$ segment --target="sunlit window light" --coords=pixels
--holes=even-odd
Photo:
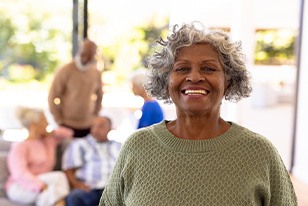
[[[52,132],[54,129],[52,125],[48,125],[46,128],[47,133],[48,132]]]
[[[136,110],[134,113],[134,115],[136,119],[140,119],[142,115],[142,111],[140,110]]]
[[[3,133],[3,139],[7,141],[15,141],[19,142],[24,140],[27,139],[28,135],[28,133],[27,129],[23,129],[25,128],[21,129],[6,129]]]

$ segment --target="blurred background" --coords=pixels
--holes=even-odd
[[[47,97],[50,84],[56,69],[72,59],[82,38],[88,37],[98,43],[99,51],[97,57],[104,84],[104,92],[102,113],[110,116],[114,123],[110,138],[123,142],[134,130],[142,100],[132,94],[129,77],[132,71],[145,67],[146,57],[153,52],[152,44],[159,35],[166,36],[170,27],[184,22],[201,21],[208,27],[220,28],[231,33],[234,40],[240,40],[246,55],[248,68],[253,78],[253,93],[250,97],[236,104],[223,101],[222,116],[227,120],[237,122],[267,137],[277,148],[288,170],[302,181],[308,184],[308,133],[305,127],[308,112],[305,93],[308,63],[303,57],[308,55],[307,33],[308,26],[307,7],[302,0],[205,0],[201,1],[163,0],[150,1],[134,0],[72,0],[1,0],[0,5],[0,126],[2,139],[9,141],[18,141],[26,138],[21,127],[14,117],[14,109],[19,105],[37,106],[45,109],[51,125],[55,126],[52,117],[48,112]],[[174,106],[161,103],[167,119],[174,119]]]

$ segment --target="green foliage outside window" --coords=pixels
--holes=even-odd
[[[295,31],[291,30],[275,30],[258,30],[256,33],[256,37],[255,60],[255,64],[276,65],[290,65],[295,64],[295,39],[296,35]]]
[[[159,35],[165,35],[168,31],[168,18],[163,18],[161,21],[157,22],[153,19],[149,21],[133,27],[128,31],[119,36],[112,44],[108,45],[101,45],[102,54],[104,62],[104,75],[109,77],[112,76],[112,78],[104,78],[105,87],[124,84],[127,82],[128,78],[132,71],[143,68],[147,68],[147,58],[153,51],[153,44]]]
[[[67,10],[62,11],[58,8],[50,9],[47,4],[43,9],[40,4],[31,4],[31,0],[18,1],[16,0],[10,0],[15,2],[15,5],[26,4],[22,7],[11,6],[12,8],[5,8],[6,4],[0,3],[0,80],[4,79],[10,82],[25,82],[33,80],[42,81],[51,76],[59,64],[67,62],[71,59],[71,50],[72,46],[71,37],[72,28],[71,15],[71,10]],[[142,67],[146,67],[146,57],[153,52],[152,45],[159,35],[165,35],[168,31],[168,18],[164,17],[160,20],[154,19],[139,26],[135,26],[128,32],[123,34],[117,38],[109,45],[99,45],[104,61],[104,66],[105,72],[111,71],[118,74],[116,78],[124,80],[131,71]],[[288,30],[257,30],[256,35],[255,64],[279,65],[286,64],[295,64],[295,42],[296,32]]]
[[[55,24],[55,20],[61,12],[59,9],[50,7],[46,4],[41,5],[34,3],[30,0],[19,1],[17,0],[6,1],[0,1],[0,80],[10,82],[23,82],[23,83],[35,80],[38,81],[44,81],[47,76],[53,73],[54,69],[58,66],[60,62],[65,61],[70,58],[71,46],[71,41],[69,37],[71,36],[71,19],[65,20],[63,17],[70,18],[71,11],[64,15],[59,15],[63,18],[61,22],[57,21]],[[65,25],[68,21],[70,25],[67,29]]]

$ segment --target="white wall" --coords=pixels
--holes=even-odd
[[[249,12],[253,12],[253,19],[248,19],[244,17],[243,22],[244,20],[247,26],[252,26],[256,28],[297,28],[298,24],[298,16],[299,0],[239,0],[206,0],[202,1],[198,0],[190,0],[188,4],[178,0],[177,1],[171,0],[164,2],[165,6],[170,8],[170,21],[171,25],[178,23],[198,20],[203,22],[206,26],[223,27],[229,27],[233,24],[234,6],[239,7],[236,9],[247,8],[249,5]],[[237,4],[241,1],[242,5]],[[246,12],[248,11],[241,11],[241,13]]]
[[[308,87],[308,57],[307,59],[308,51],[308,2],[306,1],[304,12],[304,16],[302,40],[301,59],[300,65],[299,82],[299,86],[298,105],[297,103],[298,110],[297,114],[296,143],[295,164],[293,170],[293,174],[297,177],[302,180],[306,183],[308,183],[308,123],[308,97],[307,93]]]

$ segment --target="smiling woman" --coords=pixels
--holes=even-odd
[[[219,56],[210,44],[197,44],[199,45],[189,46],[181,49],[170,72],[169,77],[168,92],[172,100],[177,105],[178,111],[177,109],[178,115],[184,114],[182,115],[189,114],[199,116],[215,108],[219,110],[221,102],[223,98],[226,83],[223,69],[220,63]],[[219,115],[219,111],[214,113]],[[217,118],[215,114],[214,118]],[[195,135],[194,138],[198,138]]]
[[[248,97],[251,91],[250,79],[239,42],[233,42],[227,34],[219,30],[210,30],[196,24],[184,24],[180,27],[175,26],[166,40],[161,39],[157,40],[161,47],[149,60],[150,74],[145,87],[151,95],[161,100],[174,103],[176,110],[176,119],[171,121],[165,121],[137,131],[130,136],[123,146],[112,174],[101,198],[100,205],[181,205],[185,206],[196,205],[271,205],[280,206],[285,205],[296,206],[297,202],[292,183],[288,173],[276,149],[267,138],[233,122],[225,120],[220,116],[220,108],[222,100],[238,101],[243,98]]]

